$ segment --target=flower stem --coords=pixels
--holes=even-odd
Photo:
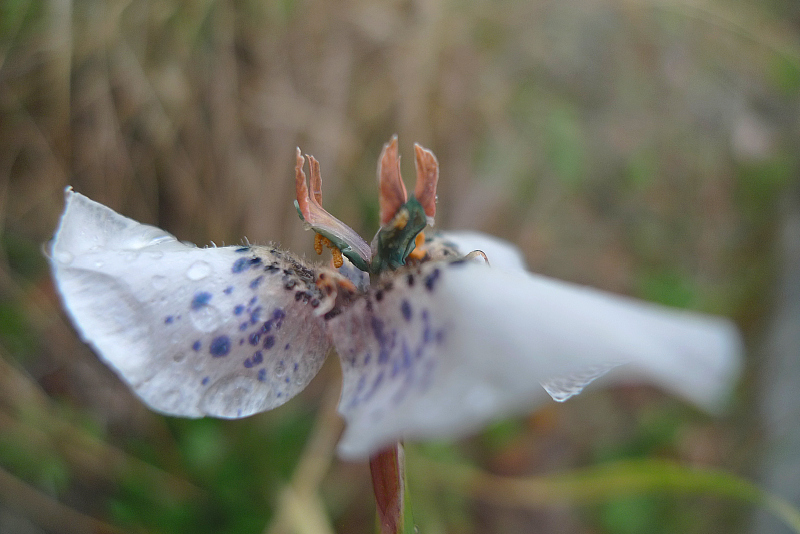
[[[373,455],[370,459],[370,467],[377,508],[378,533],[383,534],[410,534],[414,532],[414,527],[410,512],[410,508],[406,507],[405,462],[403,444],[398,442]]]

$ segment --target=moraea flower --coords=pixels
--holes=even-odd
[[[614,380],[648,380],[710,411],[719,407],[739,370],[741,349],[738,333],[727,320],[657,306],[525,272],[520,254],[507,243],[476,233],[446,233],[424,236],[423,229],[434,223],[438,164],[431,151],[415,146],[417,184],[409,197],[400,176],[396,137],[385,147],[378,167],[381,227],[370,244],[323,208],[319,163],[308,156],[310,177],[307,183],[299,148],[296,167],[297,209],[306,226],[315,232],[317,252],[326,244],[333,252],[333,267],[311,264],[288,252],[269,246],[196,248],[161,230],[129,219],[67,188],[65,210],[51,246],[51,268],[63,302],[79,333],[151,409],[174,416],[238,418],[275,408],[301,391],[319,370],[332,346],[339,355],[344,379],[339,409],[348,426],[338,448],[344,458],[361,459],[398,440],[453,437],[474,431],[493,418],[528,410],[549,398],[564,401],[604,374]]]

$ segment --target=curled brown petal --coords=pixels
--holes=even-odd
[[[380,157],[378,170],[379,190],[380,222],[382,226],[390,222],[400,208],[407,201],[407,192],[400,173],[400,159],[398,155],[398,140],[395,134],[389,143],[385,144]]]
[[[424,148],[418,144],[414,144],[415,151],[416,181],[414,194],[416,198],[422,206],[428,219],[429,224],[433,224],[436,208],[436,191],[439,171],[438,168],[438,162],[432,151]]]

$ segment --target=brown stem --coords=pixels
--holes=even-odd
[[[402,443],[399,442],[378,452],[370,458],[370,467],[377,508],[378,521],[381,534],[395,534],[402,533],[404,528],[404,453]]]

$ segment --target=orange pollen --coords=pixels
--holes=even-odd
[[[338,248],[331,246],[331,250],[333,263],[334,267],[338,268],[342,267],[343,263],[343,259],[342,252]]]
[[[320,234],[315,233],[314,242],[314,249],[317,254],[322,254],[323,249],[323,245],[331,249],[333,259],[333,263],[336,268],[343,266],[343,258],[341,250],[336,247],[329,239]]]
[[[320,234],[316,233],[314,235],[314,249],[317,254],[321,256],[323,249],[323,245],[325,241],[329,241],[325,237]]]
[[[421,261],[425,256],[426,252],[423,247],[425,240],[424,232],[420,231],[417,235],[415,239],[415,246],[414,250],[410,253],[408,257],[414,260]]]

